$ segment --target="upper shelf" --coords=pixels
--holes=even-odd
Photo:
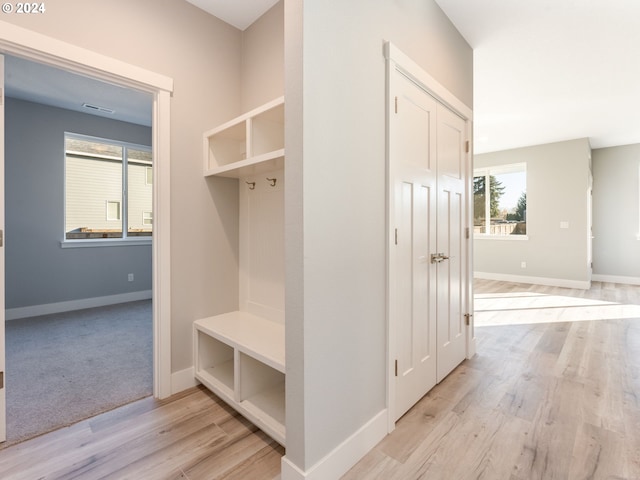
[[[237,178],[284,167],[284,97],[280,97],[216,128],[204,133],[204,176],[214,175]]]

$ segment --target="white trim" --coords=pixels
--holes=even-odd
[[[155,214],[153,232],[152,259],[153,268],[154,328],[154,396],[161,399],[171,395],[171,284],[170,215],[171,208],[170,199],[170,180],[171,176],[170,153],[170,92],[160,91],[155,94],[153,109],[153,157],[155,163],[153,193],[153,210]]]
[[[173,92],[173,79],[165,76],[77,46],[0,20],[0,47],[5,53],[18,55],[26,58],[62,68],[69,71],[100,78],[111,83],[122,84],[124,80],[128,86],[146,91],[154,92],[159,90]]]
[[[428,92],[439,101],[447,106],[464,119],[471,121],[473,117],[472,110],[435,79],[425,71],[409,57],[401,51],[391,42],[387,42],[384,47],[384,53],[385,57],[388,61],[393,62],[395,67],[405,75],[411,78],[419,84],[427,88]]]
[[[201,383],[195,378],[195,370],[193,366],[171,374],[171,395],[175,394],[196,386]]]
[[[630,285],[640,285],[640,277],[636,277],[622,276],[613,275],[593,274],[591,279],[594,281],[602,282],[623,284]]]
[[[5,321],[14,320],[36,316],[65,312],[130,302],[134,301],[152,299],[152,290],[146,290],[144,291],[132,292],[128,293],[97,297],[53,303],[7,309],[5,316]]]
[[[64,249],[71,248],[103,247],[141,246],[152,246],[152,237],[138,237],[138,239],[129,238],[121,239],[116,238],[105,240],[100,239],[94,240],[66,240],[60,241],[60,247]]]
[[[564,279],[517,275],[481,272],[474,272],[474,278],[509,282],[550,286],[579,289],[590,289],[590,282],[585,280],[586,281]]]
[[[152,256],[153,272],[154,374],[154,397],[165,398],[171,393],[171,292],[170,269],[170,96],[173,89],[173,79],[141,68],[6,22],[0,21],[0,51],[98,79],[107,82],[152,93],[154,98],[152,119],[153,141],[152,145],[153,157],[156,163],[155,182],[153,191],[156,216],[153,235]]]
[[[281,462],[281,480],[316,480],[337,479],[342,476],[379,442],[387,435],[387,409],[380,412],[353,434],[317,463],[306,471],[302,471],[299,467],[289,461],[286,455]]]
[[[0,50],[0,231],[4,232],[5,226],[5,149],[5,113],[4,80],[5,76],[4,63],[4,56]],[[6,248],[0,248],[0,371],[6,371],[5,366],[5,293],[6,288],[5,273],[6,265],[5,252]],[[6,441],[6,388],[0,388],[0,442]]]
[[[529,240],[528,235],[501,235],[491,234],[473,233],[474,240],[487,240],[510,241],[525,241]]]

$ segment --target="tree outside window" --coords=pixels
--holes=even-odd
[[[499,236],[516,235],[527,235],[526,213],[527,209],[526,188],[526,164],[513,164],[474,170],[473,186],[474,192],[474,234]]]

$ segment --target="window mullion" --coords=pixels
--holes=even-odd
[[[491,224],[491,211],[490,207],[491,203],[491,194],[490,175],[488,171],[485,177],[485,234],[491,234],[490,228]]]
[[[123,145],[122,155],[123,153],[122,164],[122,203],[123,207],[122,218],[122,238],[125,239],[128,237],[128,228],[127,230],[128,222],[128,147]]]

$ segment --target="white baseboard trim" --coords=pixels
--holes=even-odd
[[[5,312],[5,320],[13,320],[30,317],[71,311],[104,306],[141,300],[152,299],[152,290],[141,291],[114,295],[75,300],[53,303],[22,307],[7,309]]]
[[[200,383],[195,379],[194,371],[194,367],[189,367],[189,368],[176,372],[172,373],[171,378],[171,395],[175,394],[188,389],[194,387]]]
[[[321,460],[307,471],[300,470],[297,466],[290,462],[286,455],[282,459],[282,467],[281,480],[336,480],[340,478],[381,440],[388,434],[388,414],[386,408],[378,414]]]
[[[592,274],[592,280],[595,281],[613,283],[625,284],[632,285],[640,285],[640,277],[636,277],[618,276],[612,275]]]
[[[561,287],[579,289],[590,289],[590,281],[583,281],[563,279],[516,275],[481,272],[474,272],[474,278],[509,282]]]

